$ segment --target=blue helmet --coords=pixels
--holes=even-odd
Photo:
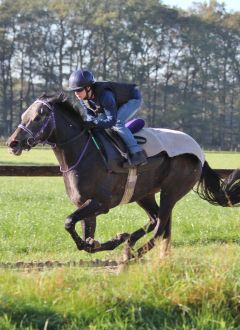
[[[69,85],[68,90],[71,91],[78,91],[92,85],[95,81],[93,74],[90,71],[86,70],[79,69],[71,73],[69,80]]]

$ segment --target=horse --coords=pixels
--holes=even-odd
[[[147,224],[132,233],[121,233],[112,239],[102,243],[95,239],[96,219],[98,215],[105,214],[111,209],[119,205],[123,196],[128,173],[116,173],[108,170],[97,147],[92,135],[93,129],[89,130],[86,126],[82,117],[69,100],[62,94],[48,96],[44,94],[31,104],[21,117],[21,122],[7,141],[10,152],[19,156],[23,150],[30,150],[39,143],[51,145],[62,170],[67,195],[78,209],[67,217],[64,224],[66,230],[70,234],[78,249],[91,253],[114,249],[126,241],[123,257],[124,261],[141,257],[155,246],[157,242],[161,241],[161,247],[160,256],[167,256],[170,251],[172,212],[175,204],[196,186],[195,192],[203,199],[215,205],[226,207],[237,205],[240,201],[240,170],[236,169],[224,180],[216,171],[212,169],[205,160],[203,165],[198,158],[191,154],[183,154],[170,158],[166,152],[161,152],[152,159],[148,157],[148,164],[137,167],[138,177],[135,188],[129,203],[136,202],[147,214],[149,219]],[[153,230],[153,237],[135,251],[134,246],[138,240]],[[82,223],[82,237],[80,237],[75,228],[77,221]],[[158,203],[155,195],[160,191],[160,202]]]

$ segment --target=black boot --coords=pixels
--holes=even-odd
[[[140,151],[138,152],[137,152],[132,155],[131,156],[131,162],[133,166],[136,166],[143,165],[147,164],[147,159],[144,151]]]
[[[128,162],[124,163],[123,167],[125,168],[129,168],[147,164],[147,159],[144,151],[140,151],[131,155],[130,162]]]

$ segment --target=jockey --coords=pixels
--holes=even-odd
[[[76,96],[79,101],[81,106],[84,111],[85,123],[88,128],[96,128],[105,129],[110,128],[117,132],[128,148],[130,156],[130,164],[124,164],[124,167],[143,165],[147,163],[147,160],[144,152],[137,143],[134,137],[129,129],[125,127],[125,122],[134,116],[141,106],[141,95],[139,90],[135,84],[131,84],[106,81],[95,81],[93,74],[87,70],[79,69],[70,74],[68,91],[74,91]]]

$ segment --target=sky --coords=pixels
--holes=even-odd
[[[208,0],[196,0],[192,1],[186,0],[162,0],[163,4],[164,4],[171,7],[175,6],[176,7],[181,8],[184,10],[188,9],[192,4],[194,2],[202,3],[207,2],[208,4]],[[219,3],[225,3],[225,7],[228,12],[233,12],[240,11],[240,0],[228,0],[222,1],[220,0]]]

